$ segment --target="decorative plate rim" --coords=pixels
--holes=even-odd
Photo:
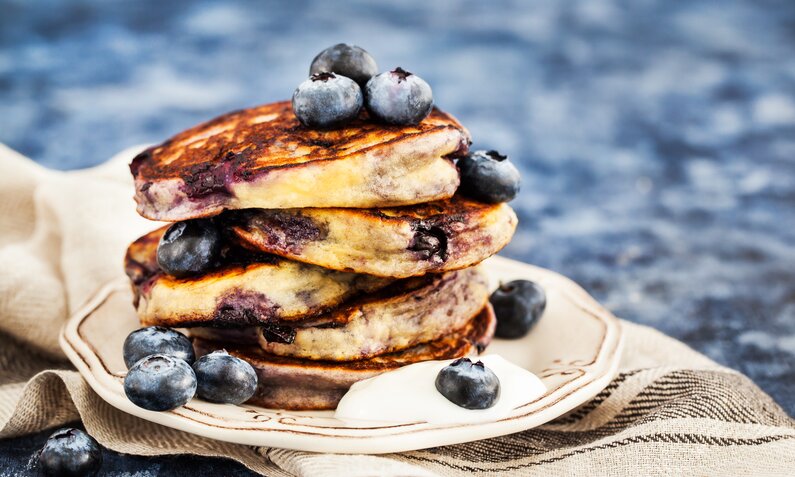
[[[60,335],[61,347],[93,390],[104,400],[121,411],[176,429],[219,440],[258,446],[280,447],[304,451],[372,454],[413,450],[495,437],[535,427],[562,415],[583,403],[603,389],[616,374],[623,345],[623,334],[620,321],[575,283],[558,273],[496,255],[484,262],[484,267],[494,272],[523,268],[543,273],[546,281],[553,282],[557,290],[562,292],[571,303],[601,324],[602,336],[591,362],[562,362],[559,368],[544,370],[538,375],[543,378],[557,374],[572,377],[539,398],[517,407],[509,416],[499,420],[470,424],[435,425],[426,422],[367,425],[361,427],[309,425],[296,420],[314,416],[327,419],[332,417],[330,412],[302,413],[278,411],[247,405],[241,406],[249,420],[231,420],[208,411],[207,407],[218,406],[200,401],[192,401],[183,407],[167,412],[147,411],[132,404],[120,391],[124,377],[110,372],[90,342],[84,339],[80,329],[86,319],[116,292],[129,292],[129,283],[125,276],[105,284],[67,321]],[[103,383],[95,369],[101,369]]]

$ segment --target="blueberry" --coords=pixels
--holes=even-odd
[[[251,398],[256,390],[258,381],[257,374],[251,365],[245,361],[230,355],[225,351],[216,351],[200,357],[193,366],[198,382],[197,396],[208,401],[220,403],[240,404]]]
[[[363,103],[362,91],[358,84],[348,77],[325,72],[313,75],[297,87],[292,98],[292,107],[297,118],[304,125],[311,128],[327,129],[340,126],[356,118],[361,110]]]
[[[494,309],[497,320],[495,335],[500,338],[514,339],[525,336],[541,317],[546,307],[546,298],[544,290],[534,282],[526,280],[516,280],[502,285],[490,296],[490,301]]]
[[[184,405],[194,396],[197,386],[197,380],[194,371],[185,361],[164,354],[156,354],[145,357],[134,364],[129,370],[124,382],[125,395],[136,405],[142,408],[153,411],[164,411],[173,409]]]
[[[365,50],[357,46],[340,43],[324,50],[313,59],[310,69],[310,75],[325,72],[332,72],[349,78],[357,82],[362,88],[366,84],[368,80],[378,72],[378,67],[373,57]]]
[[[373,118],[384,123],[396,125],[416,125],[430,114],[433,106],[433,99],[431,87],[420,77],[398,67],[394,70],[376,75],[367,82],[365,89],[365,103],[368,111]]]
[[[192,364],[195,359],[194,351],[190,340],[183,334],[175,330],[157,326],[152,326],[132,331],[125,340],[123,347],[123,358],[128,369],[141,359],[152,354],[165,354]]]
[[[51,435],[38,455],[38,464],[43,474],[49,476],[67,477],[72,476],[92,476],[97,474],[102,464],[102,452],[97,442],[90,436],[81,430],[72,428],[64,428],[57,431]]]
[[[157,250],[157,260],[160,268],[168,274],[178,278],[182,278],[207,272],[213,267],[221,252],[221,235],[213,221],[206,219],[195,219],[176,223],[170,226],[160,240]]]
[[[500,394],[500,383],[498,377],[480,361],[473,363],[467,358],[459,358],[441,370],[437,376],[435,383],[436,389],[449,400],[458,406],[468,409],[486,409],[492,407],[498,399]]]
[[[458,160],[458,166],[460,171],[461,181],[459,192],[469,197],[483,202],[492,203],[507,202],[515,198],[520,189],[520,176],[519,172],[506,156],[500,154],[496,151],[476,151]]]

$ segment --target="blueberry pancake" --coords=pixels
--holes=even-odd
[[[366,208],[417,204],[451,197],[459,184],[459,175],[450,158],[466,155],[470,140],[468,131],[453,117],[436,109],[417,126],[388,126],[368,120],[365,113],[343,127],[331,130],[314,130],[301,125],[292,110],[290,103],[285,101],[232,112],[182,132],[161,144],[147,149],[133,159],[130,168],[135,180],[135,197],[138,213],[152,220],[175,221],[215,215],[226,209],[260,208],[343,207]]]
[[[132,283],[134,307],[144,328],[129,335],[121,352],[129,368],[124,391],[132,403],[149,410],[176,409],[192,396],[214,403],[256,405],[274,409],[333,410],[353,383],[421,361],[453,359],[483,352],[498,329],[487,278],[477,265],[509,244],[519,220],[508,204],[521,188],[519,170],[498,151],[470,151],[470,133],[454,117],[436,108],[430,83],[400,67],[380,73],[373,57],[360,47],[340,43],[321,52],[312,62],[310,76],[295,89],[290,100],[233,111],[182,132],[139,153],[130,164],[138,212],[145,218],[172,223],[138,239],[126,250],[125,271]],[[473,379],[484,374],[456,372],[437,390],[455,405],[475,409],[451,398],[445,392],[477,393],[477,403],[494,403],[500,391],[496,375],[488,388]],[[510,306],[541,307],[540,295],[533,302],[505,287],[500,320],[512,312],[517,319],[509,331],[520,334],[534,324]],[[427,386],[433,383],[420,378],[402,384]],[[470,365],[487,373],[482,362]]]
[[[285,344],[279,335],[275,341],[270,329],[233,330],[199,327],[188,330],[191,336],[222,341],[226,340],[241,343],[258,344],[263,351],[276,355],[316,360],[345,361],[360,360],[398,351],[447,336],[464,326],[488,301],[488,288],[486,279],[479,271],[471,268],[416,280],[420,286],[400,285],[401,291],[393,292],[394,286],[368,297],[355,300],[326,316],[318,317],[318,321],[328,324],[321,326],[294,327],[291,333],[291,342]]]
[[[517,218],[513,210],[505,203],[490,204],[474,201],[457,195],[450,199],[404,207],[368,209],[331,209],[327,208],[268,210],[260,209],[230,212],[222,217],[247,246],[261,251],[336,270],[399,278],[466,268],[476,264],[496,253],[510,241],[517,224]]]
[[[219,266],[207,273],[195,277],[177,278],[165,274],[158,266],[156,258],[157,244],[167,228],[163,227],[142,237],[129,246],[125,259],[125,271],[132,281],[135,305],[142,325],[181,326],[199,325],[237,326],[278,321],[296,321],[325,312],[356,296],[382,288],[393,281],[381,278],[329,270],[264,254],[240,253],[227,253]]]
[[[254,368],[258,376],[258,386],[253,398],[247,403],[273,409],[304,410],[334,409],[342,397],[353,383],[412,363],[430,360],[444,360],[465,356],[484,348],[490,343],[497,321],[488,303],[461,328],[439,339],[396,352],[362,360],[343,362],[310,360],[279,356],[263,351],[259,346],[230,341],[215,341],[202,338],[193,338],[194,346],[198,355],[203,355],[219,349],[225,349],[232,355],[249,362]]]

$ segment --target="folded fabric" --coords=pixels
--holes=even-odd
[[[58,172],[45,169],[0,144],[0,296],[0,438],[12,437],[82,419],[88,432],[109,449],[137,455],[188,454],[229,457],[260,473],[277,476],[413,476],[486,474],[491,475],[719,475],[790,476],[795,474],[795,421],[745,376],[720,366],[682,344],[651,329],[625,322],[626,346],[618,377],[589,403],[542,427],[507,436],[471,443],[383,456],[331,455],[245,446],[215,441],[154,424],[123,413],[102,401],[70,366],[57,344],[61,325],[106,282],[120,274],[125,247],[138,236],[160,225],[137,216],[132,199],[132,182],[126,165],[140,147],[124,151],[102,166],[84,171]]]

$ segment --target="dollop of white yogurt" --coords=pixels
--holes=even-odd
[[[425,422],[440,424],[451,424],[472,423],[496,420],[509,416],[513,409],[536,399],[546,393],[546,387],[537,376],[495,354],[470,359],[480,360],[497,375],[500,382],[500,397],[493,407],[481,410],[470,410],[457,406],[436,390],[435,381],[439,371],[454,360],[419,362],[355,383],[343,397],[336,410],[335,417],[344,420],[352,419],[357,420],[396,422],[404,423]]]

